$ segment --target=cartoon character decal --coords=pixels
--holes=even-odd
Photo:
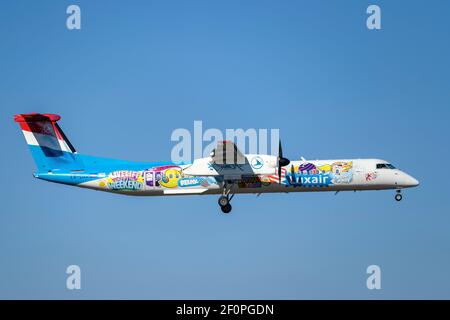
[[[332,173],[331,175],[333,180],[332,181],[334,184],[349,183],[352,181],[353,176],[353,172],[352,168],[353,166],[353,162],[336,162],[331,165],[332,169]]]
[[[161,180],[160,183],[163,187],[170,188],[174,188],[178,186],[178,182],[181,178],[181,174],[180,170],[173,168],[165,170]]]

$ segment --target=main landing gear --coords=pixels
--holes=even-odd
[[[401,190],[397,190],[396,192],[395,199],[397,201],[401,201],[402,199],[402,197]]]
[[[224,184],[222,196],[219,197],[218,202],[219,206],[220,206],[223,213],[228,214],[232,209],[230,202],[234,196],[234,194],[233,194],[230,196],[232,184],[229,184],[225,182]]]

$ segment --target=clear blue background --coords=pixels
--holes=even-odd
[[[450,78],[450,2],[442,1],[86,1],[3,1],[0,12],[0,124],[2,181],[0,185],[0,298],[288,298],[450,298],[450,211],[448,194]],[[421,180],[420,188],[405,190],[403,202],[396,203],[393,191],[262,195],[237,195],[233,201],[234,209],[230,215],[221,214],[215,197],[134,198],[57,185],[33,179],[34,164],[13,115],[32,111],[62,114],[61,125],[79,152],[130,160],[155,161],[170,160],[170,133],[177,128],[192,129],[194,120],[203,120],[205,128],[280,128],[286,155],[291,158],[340,158],[377,157],[386,159]],[[371,31],[366,28],[366,7],[374,2],[382,7],[382,31]],[[82,268],[82,291],[68,291],[65,286],[67,265],[76,264]],[[81,5],[82,31],[69,31],[66,27],[66,7],[71,4]],[[366,289],[366,268],[373,263],[382,268],[382,290]]]

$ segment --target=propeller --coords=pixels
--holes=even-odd
[[[290,164],[290,160],[286,158],[283,157],[282,147],[281,142],[281,140],[279,140],[279,146],[277,163],[278,165],[278,170],[279,182],[281,185],[281,168]]]

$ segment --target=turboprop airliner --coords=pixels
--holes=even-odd
[[[402,201],[401,189],[419,186],[419,182],[410,175],[396,168],[388,161],[377,159],[343,159],[310,161],[303,159],[291,161],[283,156],[281,141],[279,145],[278,156],[261,154],[243,154],[232,141],[220,141],[208,157],[196,159],[191,163],[155,162],[133,162],[86,155],[77,152],[58,124],[60,115],[31,113],[15,115],[14,120],[19,123],[37,167],[34,177],[51,182],[121,194],[143,196],[184,195],[219,195],[218,203],[223,213],[229,213],[232,208],[230,203],[235,194],[248,193],[260,194],[265,193],[296,192],[378,190],[387,189],[395,190],[395,200]]]

